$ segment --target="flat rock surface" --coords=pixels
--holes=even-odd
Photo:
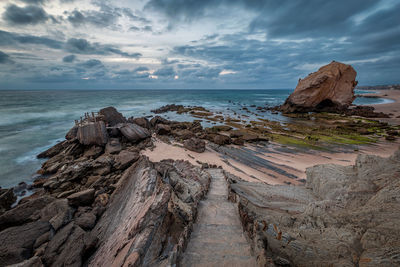
[[[212,177],[210,190],[205,200],[201,201],[199,205],[198,218],[196,222],[188,245],[181,262],[181,266],[257,266],[255,259],[251,254],[250,247],[243,233],[236,204],[228,202],[228,193],[227,186],[224,174],[221,169],[209,169],[208,171]]]

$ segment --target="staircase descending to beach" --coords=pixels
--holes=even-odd
[[[227,266],[231,267],[240,266],[256,266],[256,260],[251,254],[249,245],[245,238],[239,218],[238,210],[234,203],[228,202],[228,189],[222,169],[209,169],[208,171],[212,177],[210,189],[208,194],[205,200],[201,201],[198,212],[197,220],[195,224],[186,250],[181,261],[181,266],[199,266],[216,267]]]

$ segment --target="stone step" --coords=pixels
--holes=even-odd
[[[195,253],[189,252],[185,258],[181,262],[181,267],[253,267],[257,266],[255,259],[253,257],[233,255],[226,256],[221,258],[219,255],[204,257],[206,256]]]

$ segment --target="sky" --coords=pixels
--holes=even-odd
[[[400,84],[400,0],[394,0],[213,0],[0,0],[0,89],[207,89],[265,89],[294,88],[299,80],[333,60],[351,64],[358,73],[359,85]]]

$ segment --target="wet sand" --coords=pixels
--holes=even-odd
[[[382,112],[388,114],[392,113],[391,118],[379,118],[378,120],[385,122],[387,122],[394,125],[399,125],[400,123],[400,90],[377,90],[378,93],[374,94],[363,94],[361,95],[372,96],[376,96],[392,100],[396,102],[391,103],[383,104],[370,105],[374,107],[376,112]]]
[[[341,148],[336,152],[328,152],[285,147],[275,143],[271,143],[266,146],[247,145],[243,147],[235,146],[229,146],[219,147],[212,144],[207,144],[207,150],[203,153],[198,153],[187,150],[179,144],[168,144],[153,137],[155,148],[152,150],[148,149],[143,152],[152,161],[158,162],[164,159],[180,159],[187,160],[196,166],[202,163],[214,164],[235,175],[247,181],[256,182],[261,182],[271,184],[282,184],[286,183],[297,184],[301,184],[306,177],[305,170],[309,167],[320,164],[330,163],[344,165],[352,165],[359,154],[373,154],[388,157],[394,153],[400,146],[400,142],[395,142],[381,141],[375,144],[370,145],[358,146],[356,151],[352,148]]]

